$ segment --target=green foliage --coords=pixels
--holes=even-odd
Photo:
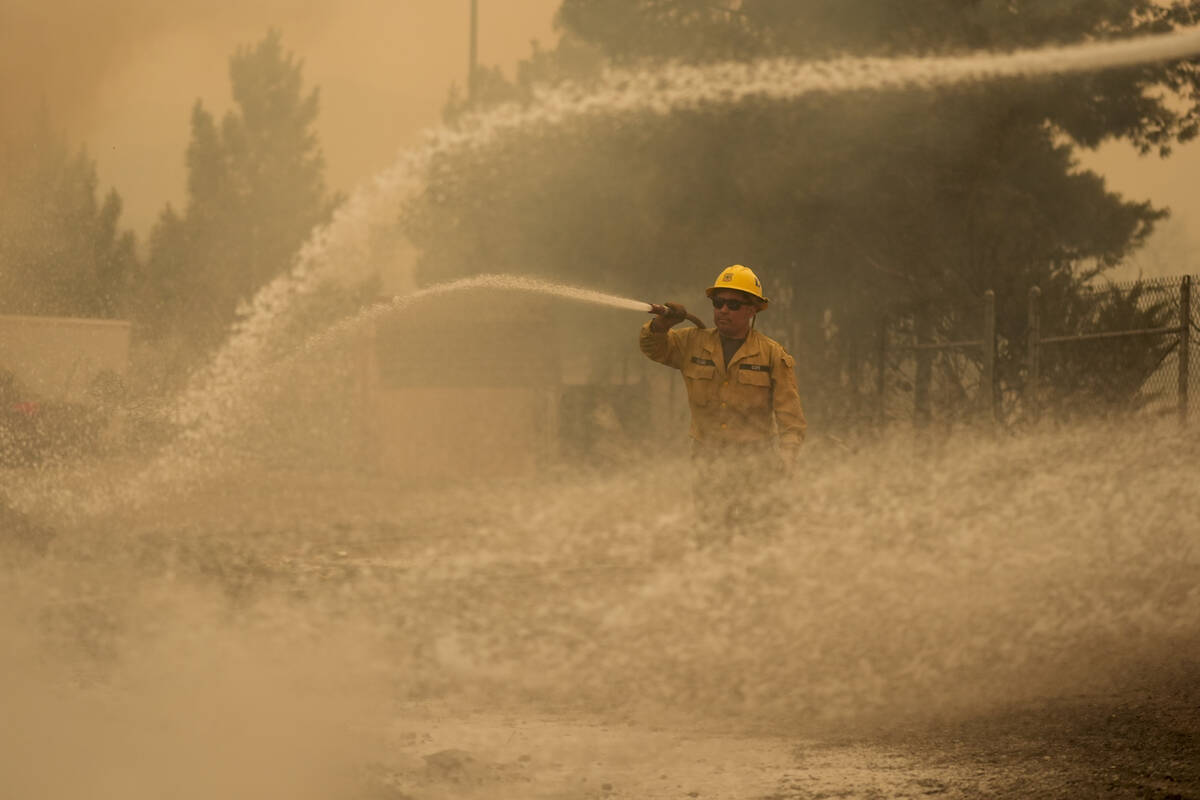
[[[1074,292],[1140,247],[1166,212],[1109,192],[1101,176],[1078,169],[1075,152],[1116,137],[1162,153],[1197,134],[1196,68],[1182,62],[1031,80],[1006,80],[947,89],[808,95],[791,102],[746,101],[738,105],[680,109],[669,115],[596,115],[555,128],[515,132],[485,151],[446,156],[433,167],[428,192],[405,212],[405,225],[422,252],[419,277],[430,282],[487,270],[540,273],[645,297],[701,286],[729,262],[753,264],[782,299],[761,321],[796,352],[805,396],[849,424],[862,407],[846,398],[871,392],[874,342],[883,312],[922,315],[930,332],[958,339],[977,336],[979,299],[989,287],[997,293],[1002,382],[1018,381],[1025,316],[1024,299],[1031,285],[1060,285]],[[701,62],[774,56],[821,58],[842,54],[904,54],[1029,47],[1168,30],[1187,21],[1200,2],[1164,7],[1146,0],[1038,3],[948,0],[823,2],[659,0],[564,0],[559,15],[565,58],[537,50],[513,87],[492,90],[481,101],[530,97],[537,81],[593,80],[601,63],[576,56],[597,51],[612,65],[657,69],[672,61]]]
[[[154,334],[184,336],[201,350],[219,340],[236,316],[236,308],[265,284],[288,269],[298,249],[316,225],[327,220],[338,200],[328,194],[324,181],[324,161],[313,127],[319,112],[318,90],[303,91],[302,63],[283,51],[280,32],[272,31],[253,47],[239,47],[229,62],[235,108],[218,122],[199,100],[194,106],[191,122],[192,136],[187,153],[188,181],[187,205],[182,215],[168,205],[151,233],[148,286],[143,305],[144,319]]]
[[[125,313],[131,284],[137,272],[133,233],[118,229],[122,203],[114,189],[100,201],[95,163],[84,149],[73,155],[61,136],[52,131],[47,117],[38,117],[30,136],[14,138],[0,158],[0,313],[92,317],[116,317]]]

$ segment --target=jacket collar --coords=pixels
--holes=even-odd
[[[763,352],[762,335],[755,328],[751,328],[744,342],[729,362],[729,369],[734,368],[737,363],[752,356],[758,356]],[[718,372],[723,373],[727,372],[724,361],[724,355],[719,332],[714,328],[706,329],[709,333],[704,342],[703,351],[717,366]]]

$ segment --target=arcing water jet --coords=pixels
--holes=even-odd
[[[247,306],[223,347],[167,412],[186,434],[135,483],[159,486],[181,480],[202,462],[219,463],[231,421],[242,415],[247,388],[270,374],[269,353],[276,349],[287,325],[327,280],[352,280],[372,269],[371,231],[393,227],[395,210],[419,188],[432,160],[452,152],[481,148],[512,131],[555,125],[592,114],[666,113],[706,105],[735,105],[754,97],[783,101],[818,92],[847,92],[918,87],[934,88],[967,82],[1081,72],[1185,57],[1200,52],[1200,28],[1189,28],[1168,34],[999,54],[985,53],[956,57],[916,58],[846,58],[823,62],[776,60],[695,67],[673,66],[661,70],[609,71],[596,89],[566,85],[539,92],[529,106],[508,105],[467,117],[459,128],[433,130],[423,146],[404,152],[395,164],[355,192],[327,226],[318,229],[299,252],[293,270],[264,287]],[[646,312],[650,304],[562,286],[576,298]],[[497,280],[493,275],[416,291],[412,299]],[[532,279],[507,276],[508,288],[534,288]],[[345,325],[337,324],[328,332],[336,338]],[[31,503],[14,495],[14,502],[27,508]],[[378,308],[367,315],[387,312]]]
[[[598,291],[519,275],[485,274],[434,285],[375,304],[309,338],[281,360],[261,365],[257,370],[243,374],[236,385],[238,404],[225,407],[221,412],[197,416],[194,424],[183,429],[177,441],[125,483],[106,487],[101,483],[93,483],[89,496],[74,503],[75,511],[83,516],[104,514],[116,508],[136,508],[179,484],[184,484],[211,471],[229,468],[225,461],[216,457],[228,443],[237,438],[256,413],[255,398],[287,378],[302,363],[346,342],[368,330],[370,326],[419,303],[446,298],[465,291],[478,290],[531,293],[618,310],[662,313],[666,307]],[[704,327],[704,321],[689,313],[686,317],[698,327]]]
[[[674,66],[656,70],[607,72],[597,88],[563,85],[538,92],[532,105],[508,105],[465,117],[460,127],[431,130],[424,146],[404,152],[395,164],[354,193],[329,225],[317,230],[298,255],[294,269],[261,289],[210,366],[195,377],[190,390],[179,399],[173,415],[187,426],[236,402],[237,374],[259,369],[267,346],[292,312],[326,280],[338,276],[349,279],[371,268],[370,231],[393,226],[395,209],[420,186],[431,161],[444,154],[483,147],[512,131],[560,124],[593,114],[660,113],[708,105],[735,105],[754,98],[784,101],[819,92],[834,93],[914,87],[936,88],[966,82],[1072,73],[1175,59],[1200,53],[1200,28],[1188,28],[1168,34],[1020,51],[1006,54],[984,53],[956,57],[846,58],[823,62],[776,60],[694,67]]]

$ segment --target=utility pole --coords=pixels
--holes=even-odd
[[[478,0],[470,0],[469,60],[467,82],[468,105],[473,106],[477,98],[477,53],[478,31]]]

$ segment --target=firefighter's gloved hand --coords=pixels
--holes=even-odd
[[[687,316],[687,310],[682,304],[671,302],[667,302],[662,305],[667,309],[666,313],[661,314],[652,322],[652,326],[657,330],[666,330],[684,321]]]

